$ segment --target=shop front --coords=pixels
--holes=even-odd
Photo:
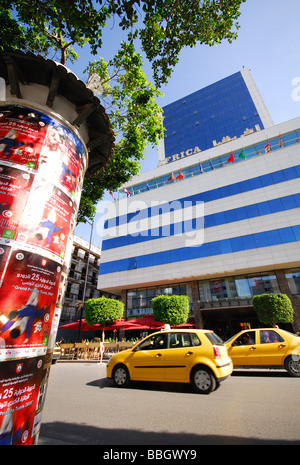
[[[260,327],[260,324],[257,315],[252,306],[241,307],[213,308],[210,309],[201,310],[202,319],[204,328],[213,330],[217,334],[225,341],[235,334],[244,329]]]

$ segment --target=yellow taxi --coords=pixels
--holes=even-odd
[[[227,349],[223,342],[213,331],[195,329],[194,330],[165,330],[149,335],[130,349],[121,352],[112,356],[107,365],[107,377],[112,380],[117,387],[126,387],[130,380],[168,382],[191,383],[196,392],[207,394],[213,391],[219,383],[231,375],[233,369],[232,362],[227,353]]]
[[[281,329],[275,328],[261,328],[257,329],[244,330],[236,334],[225,343],[230,357],[232,359],[234,367],[256,367],[279,368],[285,368],[290,375],[294,377],[300,377],[300,337]]]

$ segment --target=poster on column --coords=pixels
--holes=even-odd
[[[1,163],[10,164],[22,165],[35,170],[37,170],[41,151],[47,131],[51,119],[42,113],[32,109],[15,105],[6,105],[0,107],[0,157]]]
[[[7,239],[15,239],[19,223],[24,211],[33,181],[34,176],[28,172],[7,166],[0,166],[0,238]]]
[[[73,135],[71,131],[49,116],[42,113],[34,109],[23,107],[16,105],[6,105],[0,107],[0,162],[5,165],[21,165],[39,174],[46,179],[51,179],[55,184],[59,183],[74,197],[81,164],[82,160],[83,148],[82,144],[77,137]]]
[[[74,197],[78,178],[80,170],[83,149],[82,145],[78,139],[66,128],[53,120],[49,126],[41,154],[38,170],[38,174],[45,179],[50,180],[56,184],[60,184],[70,194]]]
[[[1,309],[0,320],[0,361],[20,357],[27,357],[46,354],[48,342],[58,294],[62,269],[59,264],[38,254],[19,249],[12,249],[9,261],[6,267],[0,292]]]
[[[60,263],[63,264],[66,250],[69,233],[75,225],[75,214],[76,210],[74,201],[63,192],[60,188],[56,187],[52,184],[38,178],[34,182],[25,208],[23,214],[16,238],[17,241],[43,250],[60,259]]]
[[[8,361],[1,364],[0,387],[0,445],[30,445],[36,443],[39,430],[40,420],[40,415],[44,402],[46,389],[47,385],[45,384],[48,379],[50,367],[50,362],[51,358],[47,356]]]

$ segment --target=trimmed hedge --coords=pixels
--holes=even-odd
[[[278,293],[273,294],[263,294],[254,296],[252,300],[254,309],[257,313],[260,321],[265,324],[274,326],[277,323],[293,323],[293,308],[290,300],[288,296],[284,294]]]
[[[103,297],[93,299],[88,299],[85,303],[85,317],[87,324],[91,325],[94,324],[100,324],[104,326],[117,320],[119,320],[123,317],[124,309],[124,304],[120,301],[115,299],[111,299]]]
[[[168,324],[172,325],[178,325],[187,322],[189,313],[189,298],[185,295],[181,296],[175,295],[169,296],[165,295],[161,295],[156,297],[152,299],[152,305],[154,318],[158,321]]]

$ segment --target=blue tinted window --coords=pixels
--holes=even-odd
[[[214,189],[209,192],[211,193],[210,200],[212,201],[220,198],[220,194],[219,189]]]
[[[237,237],[235,238],[230,239],[231,244],[233,253],[234,252],[237,252],[243,250],[245,250],[244,249],[243,243],[241,237]]]
[[[240,193],[240,188],[239,183],[236,183],[229,186],[229,189],[230,195],[235,195],[239,193]]]
[[[118,261],[117,259],[116,261],[109,263],[107,263],[107,267],[109,270],[109,272],[117,272],[121,271],[121,266],[122,260]]]
[[[262,187],[262,185],[261,181],[259,177],[254,178],[249,180],[251,187],[251,189],[257,189]]]
[[[285,179],[287,180],[296,179],[294,178],[298,177],[296,169],[293,167],[292,167],[285,169],[284,172]]]
[[[205,217],[205,226],[207,227],[211,227],[216,225],[215,216],[216,215],[212,214]]]
[[[155,253],[153,254],[152,255],[152,266],[160,265],[161,263],[161,259],[160,255],[162,254],[159,253]],[[177,261],[179,261],[179,255],[177,258]]]
[[[248,217],[247,212],[245,207],[240,207],[235,210],[236,214],[236,216],[237,220],[241,220],[249,218]]]
[[[201,246],[194,246],[196,247],[191,247],[190,250],[190,257],[191,259],[195,259],[200,258],[200,250]]]
[[[161,260],[161,264],[166,264],[170,263],[171,259],[171,256],[170,251],[164,251],[164,253],[162,255]]]
[[[221,240],[220,243],[221,253],[224,254],[230,253],[232,252],[232,248],[230,239],[223,239],[225,240]]]
[[[240,192],[243,193],[241,192],[246,192],[250,190],[252,190],[252,188],[251,184],[249,180],[245,180],[245,181],[240,182]]]
[[[215,217],[215,224],[218,225],[224,224],[226,222],[225,217],[225,216],[224,212],[219,212],[214,215]]]
[[[236,217],[235,210],[229,210],[224,212],[225,216],[225,219],[227,223],[231,222],[235,222],[236,221]]]
[[[282,242],[281,237],[278,231],[279,230],[274,230],[266,232],[267,238],[270,246],[275,245],[281,244]]]
[[[290,227],[286,227],[288,228],[281,228],[279,231],[283,243],[286,243],[295,241],[295,237],[293,231],[294,230]]]
[[[294,197],[297,207],[300,207],[300,194],[296,194],[292,197]]]
[[[295,237],[297,241],[300,241],[300,227],[298,224],[297,226],[293,226],[292,229]]]
[[[278,183],[286,181],[285,180],[285,179],[283,171],[277,171],[272,173],[271,174],[272,178],[274,183]]]
[[[205,257],[209,256],[210,250],[209,252],[209,247],[207,243],[205,243],[199,247],[199,258],[204,257]]]
[[[129,269],[129,263],[128,259],[124,259],[120,261],[120,271],[124,271]]]
[[[209,243],[209,247],[210,255],[217,255],[221,254],[221,249],[219,241],[214,241],[216,242]]]
[[[269,202],[262,202],[258,204],[257,203],[258,210],[260,215],[264,215],[272,213],[270,207]]]
[[[189,249],[187,246],[186,248],[180,249],[179,252],[179,256],[181,261],[188,260],[190,259],[190,254]]]
[[[259,211],[257,205],[253,204],[245,207],[248,217],[249,218],[259,216]]]
[[[269,245],[266,233],[264,232],[260,232],[262,233],[256,233],[255,235],[255,239],[256,247],[265,247]]]
[[[230,195],[229,186],[224,186],[219,188],[220,198],[222,198],[226,197]]]
[[[245,250],[249,250],[255,248],[256,248],[256,243],[252,234],[248,234],[250,235],[244,236],[242,238],[243,246]]]
[[[282,211],[283,207],[283,206],[280,199],[274,199],[269,201],[270,208],[272,212],[273,213],[277,212]]]
[[[267,174],[262,176],[261,177],[261,181],[263,186],[265,187],[273,184],[272,174],[271,176],[271,174]]]
[[[288,197],[281,198],[281,201],[285,210],[289,210],[290,209],[298,207],[295,201],[294,196],[290,195],[292,196],[286,196]]]

